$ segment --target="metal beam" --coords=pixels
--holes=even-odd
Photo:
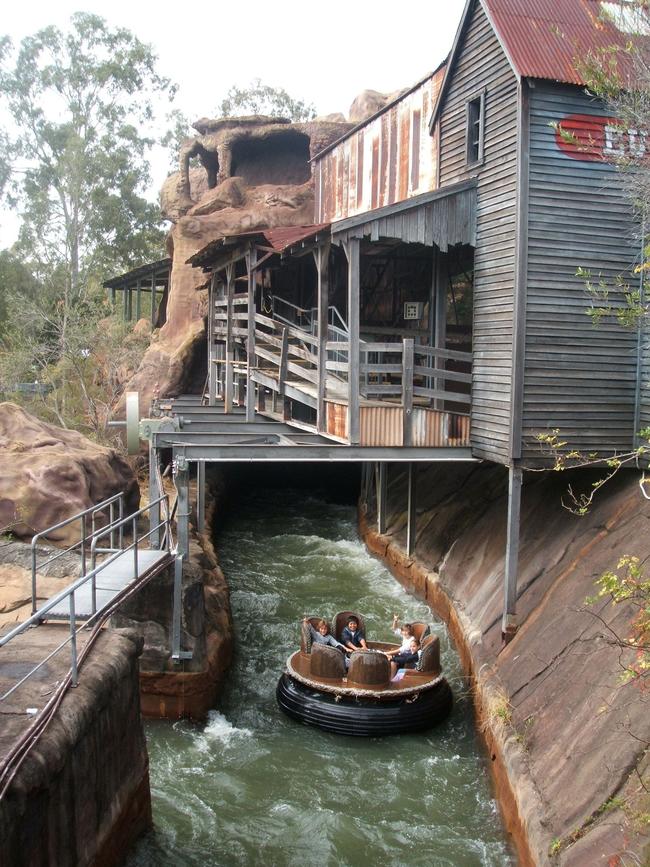
[[[205,514],[206,492],[206,485],[205,462],[201,461],[197,463],[196,485],[197,507],[197,530],[202,533],[205,529]]]
[[[403,340],[402,392],[403,404],[403,445],[407,447],[411,446],[413,438],[412,434],[413,422],[413,387],[414,365],[414,341],[411,337]]]
[[[416,544],[417,524],[417,465],[410,461],[408,465],[407,525],[407,536],[406,547],[407,555],[411,556],[415,549]]]
[[[509,482],[507,516],[507,532],[504,585],[504,608],[502,620],[502,637],[506,644],[514,637],[518,627],[516,617],[517,583],[520,530],[520,506],[521,500],[522,474],[521,468],[510,466],[509,471]]]
[[[334,463],[341,462],[388,461],[398,463],[411,461],[418,462],[476,462],[469,448],[451,448],[359,447],[327,445],[245,444],[201,444],[193,442],[190,434],[153,434],[156,448],[175,448],[190,461],[249,462],[321,462]]]

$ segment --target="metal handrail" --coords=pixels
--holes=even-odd
[[[138,544],[169,523],[169,508],[168,495],[164,494],[132,514],[115,522],[110,526],[98,529],[92,537],[91,556],[96,555],[96,545],[99,538],[119,528],[119,524],[123,525],[131,521],[134,532],[133,540],[129,545],[115,550],[112,556],[108,558],[56,594],[27,619],[0,638],[0,647],[4,646],[31,626],[38,625],[49,611],[68,597],[70,601],[70,636],[43,660],[34,667],[19,681],[0,697],[0,701],[5,700],[10,695],[40,668],[49,659],[67,644],[71,644],[71,669],[73,686],[78,683],[76,636],[76,616],[74,596],[76,590],[92,580],[92,607],[91,616],[85,623],[92,621],[99,613],[96,607],[96,576],[125,552],[134,549],[135,572],[134,581],[139,579],[137,558]],[[167,516],[145,534],[137,535],[137,518],[155,505],[165,501],[165,512]],[[171,555],[170,534],[166,533],[166,550]]]
[[[31,561],[32,573],[31,577],[32,615],[36,612],[37,589],[37,569],[46,567],[51,563],[81,546],[81,573],[85,573],[86,564],[85,559],[85,544],[92,536],[87,536],[87,516],[91,516],[91,525],[94,532],[95,526],[95,514],[110,506],[109,521],[113,521],[113,504],[119,500],[119,510],[120,518],[123,514],[123,492],[119,492],[103,501],[57,523],[34,535],[31,544]],[[80,540],[67,548],[58,551],[39,564],[37,562],[37,553],[36,548],[39,540],[47,536],[54,531],[77,521],[81,521],[81,535]]]

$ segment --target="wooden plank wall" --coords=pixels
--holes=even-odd
[[[471,438],[473,452],[476,456],[504,463],[508,462],[511,399],[513,304],[515,256],[517,140],[517,80],[481,7],[478,3],[468,26],[462,50],[459,55],[440,118],[441,151],[440,156],[440,187],[476,176],[478,180],[473,333],[474,360],[473,364]],[[466,103],[485,89],[485,143],[483,164],[468,171],[466,164]]]
[[[531,120],[528,271],[526,309],[525,371],[523,405],[523,462],[540,457],[536,434],[556,427],[569,449],[603,453],[627,450],[633,445],[637,366],[637,333],[609,319],[595,328],[586,312],[589,302],[583,280],[575,275],[579,266],[590,270],[596,280],[601,275],[613,287],[618,274],[629,274],[640,247],[634,237],[634,226],[630,206],[623,192],[620,174],[607,162],[584,159],[584,153],[571,158],[561,146],[551,125],[573,115],[607,116],[599,104],[580,89],[538,82],[531,92]],[[621,294],[615,292],[610,299],[615,305]]]

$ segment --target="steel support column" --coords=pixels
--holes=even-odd
[[[149,448],[149,502],[154,503],[162,494],[158,484],[159,458],[157,449],[150,443]],[[151,534],[150,539],[150,544],[152,548],[160,548],[160,502],[149,507],[149,521]]]
[[[507,534],[505,564],[504,591],[504,608],[502,620],[502,634],[504,642],[508,643],[514,636],[517,630],[516,610],[520,523],[520,513],[522,478],[522,470],[518,467],[509,467],[509,482],[507,514]]]
[[[197,511],[197,530],[202,533],[205,528],[205,517],[206,483],[205,462],[200,460],[196,465],[197,466],[196,481]]]
[[[417,465],[409,461],[407,475],[408,483],[407,522],[407,532],[406,547],[407,555],[411,556],[415,550],[417,529]]]
[[[140,320],[141,316],[141,299],[142,291],[141,280],[138,280],[136,286],[136,295],[135,318],[136,322]]]
[[[213,273],[208,290],[207,338],[208,342],[208,356],[207,360],[208,366],[208,406],[216,406],[216,373],[214,335],[215,291],[215,276]]]
[[[377,463],[375,479],[376,481],[377,515],[377,530],[380,535],[386,533],[387,519],[388,464],[382,461]]]
[[[150,287],[151,291],[151,307],[150,314],[152,330],[155,326],[156,320],[156,278],[154,274],[152,274]]]
[[[189,464],[184,455],[174,452],[174,458],[173,463],[175,484],[178,498],[177,515],[177,555],[174,566],[174,585],[172,623],[172,658],[177,661],[191,657],[191,654],[181,651],[181,625],[183,601],[182,585],[183,573],[183,563],[187,560],[189,553],[189,519],[190,515],[189,500]]]

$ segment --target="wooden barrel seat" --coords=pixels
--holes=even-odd
[[[390,681],[390,662],[384,654],[371,651],[359,650],[352,653],[350,659],[350,665],[348,671],[348,685],[359,685],[377,687],[387,686]]]
[[[350,617],[354,617],[358,622],[359,628],[367,639],[365,627],[365,622],[363,616],[353,611],[343,611],[336,614],[332,626],[332,633],[337,641],[341,641],[341,634],[343,629],[347,624]]]
[[[417,670],[423,673],[432,674],[436,674],[441,671],[440,656],[440,638],[436,635],[430,634],[424,641],[421,647],[420,657],[417,666]]]
[[[311,648],[310,673],[317,677],[329,679],[340,679],[344,678],[346,674],[345,663],[345,656],[342,651],[332,646],[314,643]]]

